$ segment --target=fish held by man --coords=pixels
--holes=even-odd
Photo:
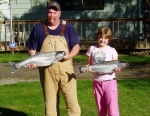
[[[115,61],[102,61],[101,63],[97,64],[90,65],[86,66],[83,66],[79,67],[79,75],[82,73],[87,72],[88,67],[90,69],[91,69],[92,72],[102,74],[108,74],[113,73],[115,68],[124,68],[128,66],[130,64],[126,63],[122,63],[117,60],[113,60]]]
[[[65,55],[65,52],[63,51],[55,51],[57,52],[53,51],[55,52],[37,52],[35,55],[31,56],[24,60],[18,63],[10,62],[9,62],[12,67],[12,72],[11,72],[12,74],[17,70],[22,67],[29,67],[27,66],[31,63],[35,63],[37,67],[48,66],[49,66],[56,63],[57,62],[63,59]]]

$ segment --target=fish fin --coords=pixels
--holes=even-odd
[[[10,66],[11,64],[12,69],[11,73],[12,75],[15,71],[16,73],[17,68],[18,69],[15,65],[17,63],[13,62],[9,62]]]
[[[55,64],[55,63],[59,61],[55,60],[54,60],[51,65]]]
[[[121,61],[117,60],[114,60],[110,61],[102,61],[99,63],[97,64],[110,64],[119,63]]]
[[[77,77],[78,77],[83,73],[79,73],[78,75],[77,73]]]
[[[77,76],[78,77],[84,72],[81,71],[81,67],[78,67],[77,71],[78,69],[78,73]]]
[[[27,67],[26,68],[30,66],[26,65],[23,67]]]
[[[12,66],[17,63],[14,62],[7,62],[11,65],[9,66]]]
[[[42,52],[36,52],[35,55],[37,55],[41,53]]]

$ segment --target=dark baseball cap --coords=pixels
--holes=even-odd
[[[48,5],[48,9],[53,8],[54,8],[59,11],[61,10],[59,3],[55,1],[51,1]]]

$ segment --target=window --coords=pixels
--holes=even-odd
[[[57,0],[57,2],[59,2],[61,6],[61,10],[63,11],[68,10],[103,10],[104,8],[104,0]]]

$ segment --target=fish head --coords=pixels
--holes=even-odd
[[[129,63],[123,63],[124,67],[128,67],[129,65]]]
[[[129,63],[119,63],[119,67],[124,68],[129,66]]]
[[[65,54],[65,52],[63,51],[58,51],[56,54],[56,59],[58,60],[62,60],[64,58]]]

